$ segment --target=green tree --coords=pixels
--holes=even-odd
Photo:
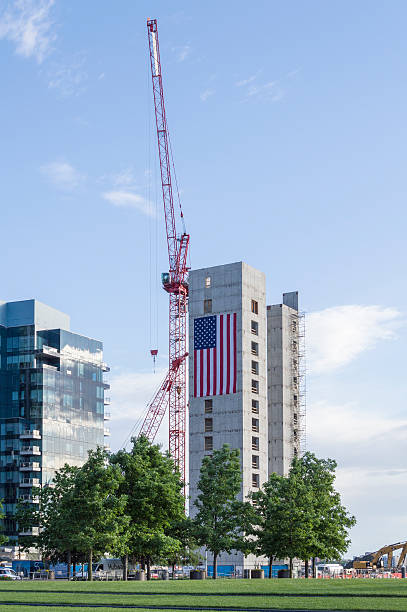
[[[281,516],[283,512],[284,484],[284,477],[272,472],[269,479],[258,492],[251,493],[249,496],[253,503],[251,521],[250,535],[254,536],[251,546],[254,554],[259,555],[263,555],[269,559],[269,578],[272,578],[272,567],[274,557],[279,557],[281,553],[282,541],[282,535],[280,526]]]
[[[55,473],[52,485],[46,485],[41,488],[32,488],[32,497],[37,499],[37,503],[18,502],[16,517],[20,529],[30,529],[35,526],[39,529],[37,534],[26,536],[20,536],[19,543],[23,549],[34,547],[40,550],[44,558],[54,562],[61,560],[66,561],[68,565],[68,578],[71,574],[71,560],[76,551],[73,550],[72,538],[76,534],[77,528],[75,517],[72,513],[71,500],[75,483],[75,478],[80,468],[66,465]]]
[[[299,558],[305,561],[307,578],[309,559],[317,557],[335,559],[345,552],[349,544],[348,529],[355,524],[355,520],[341,504],[339,495],[334,488],[336,462],[330,459],[319,459],[311,453],[306,453],[302,458],[294,458],[287,478],[273,473],[260,491],[250,496],[255,504],[252,514],[253,524],[251,532],[254,537],[252,545],[255,552],[266,555],[269,559],[271,575],[273,557],[290,557],[290,575],[292,578],[293,558]]]
[[[315,557],[331,560],[339,558],[345,553],[350,543],[349,534],[349,529],[356,524],[356,520],[341,503],[340,494],[334,489],[335,472],[337,465],[336,461],[332,459],[319,459],[312,452],[307,452],[300,458],[295,458],[292,464],[291,471],[301,474],[302,479],[311,495],[311,509],[312,529],[302,556],[306,563],[306,577],[308,577],[308,559],[313,558],[313,575],[315,578]]]
[[[168,453],[162,454],[159,445],[151,444],[146,437],[132,438],[132,449],[128,452],[122,449],[110,457],[111,464],[119,468],[122,475],[119,492],[126,496],[125,512],[130,518],[130,528],[126,547],[125,562],[129,555],[147,566],[147,579],[151,578],[151,565],[153,561],[178,555],[182,545],[180,541],[171,534],[172,525],[184,519],[184,509],[183,484],[178,470],[175,470],[173,460]]]
[[[64,510],[69,510],[65,504],[69,504],[76,531],[70,536],[73,548],[88,556],[88,580],[93,580],[92,566],[94,555],[99,555],[118,548],[120,537],[129,525],[130,517],[125,513],[126,501],[126,496],[119,491],[123,478],[119,467],[108,463],[108,454],[100,448],[94,451],[89,451],[88,461],[77,471],[74,480],[74,487],[63,501]]]
[[[205,456],[202,462],[198,487],[199,493],[194,503],[198,511],[194,518],[195,536],[198,544],[207,548],[213,554],[213,579],[217,578],[217,561],[219,554],[223,551],[229,552],[233,549],[247,552],[251,549],[244,536],[245,520],[247,514],[247,504],[236,499],[241,489],[242,481],[239,454],[239,449],[232,450],[226,443],[220,450],[214,450],[212,456]]]
[[[81,467],[66,465],[55,474],[52,484],[41,489],[33,489],[33,495],[39,496],[39,504],[19,504],[16,515],[19,525],[23,527],[39,527],[38,534],[22,538],[22,545],[27,548],[33,546],[41,550],[43,557],[52,561],[65,560],[68,565],[68,576],[71,575],[72,558],[88,557],[88,579],[92,580],[92,563],[94,555],[99,555],[117,548],[119,540],[124,534],[129,523],[129,518],[124,512],[126,498],[118,492],[122,477],[119,467],[108,465],[108,454],[99,448],[94,451],[90,451],[87,462]]]

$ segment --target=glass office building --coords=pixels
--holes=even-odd
[[[70,321],[68,316],[35,300],[0,303],[0,497],[3,501],[5,514],[4,531],[10,540],[5,547],[10,554],[18,543],[18,528],[13,517],[18,499],[34,504],[39,502],[32,493],[32,487],[38,487],[52,480],[54,473],[65,464],[80,465],[86,461],[89,450],[104,445],[105,436],[109,433],[104,424],[110,415],[105,412],[105,405],[109,403],[104,393],[109,386],[104,379],[104,372],[109,371],[103,360],[103,346],[101,342],[70,332]]]

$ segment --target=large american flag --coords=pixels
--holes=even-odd
[[[214,315],[194,319],[194,397],[198,397],[236,393],[237,368],[236,356],[237,313]]]

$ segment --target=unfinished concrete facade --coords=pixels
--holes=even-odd
[[[189,458],[190,510],[192,517],[196,511],[193,503],[197,496],[197,485],[202,460],[205,455],[210,455],[213,449],[220,449],[225,442],[232,448],[239,448],[243,480],[240,499],[244,499],[250,491],[256,491],[268,477],[267,383],[266,360],[266,307],[264,274],[244,263],[235,263],[192,271],[189,276],[190,290],[189,314],[190,380]],[[195,397],[194,380],[194,322],[199,318],[236,313],[237,326],[236,333],[236,392]],[[242,571],[244,566],[254,567],[255,559],[251,557],[244,558],[241,553],[229,555],[223,552],[219,559],[219,566],[234,566],[236,571]]]
[[[267,307],[267,367],[268,389],[268,417],[269,473],[275,472],[281,475],[287,475],[293,457],[299,454],[300,450],[301,407],[300,396],[300,370],[299,331],[300,325],[298,307],[298,292],[283,293],[283,303]]]
[[[242,262],[190,271],[189,280],[189,488],[191,517],[197,512],[194,503],[198,494],[197,486],[203,457],[226,444],[239,450],[243,482],[239,499],[244,500],[249,492],[258,490],[272,471],[286,475],[293,456],[299,452],[300,439],[295,424],[299,417],[296,411],[299,393],[298,376],[298,292],[284,294],[283,304],[266,307],[265,280],[264,274]],[[236,315],[236,389],[219,393],[219,385],[202,378],[201,368],[206,366],[207,355],[202,359],[200,352],[208,343],[219,352],[220,346],[212,339],[219,334],[216,327],[222,315]],[[219,574],[242,573],[244,569],[267,565],[267,559],[236,553],[232,554],[222,553],[219,558]],[[206,368],[212,367],[214,357],[209,356]],[[207,560],[209,569],[213,566],[210,555]]]

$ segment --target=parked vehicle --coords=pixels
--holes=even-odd
[[[14,570],[8,567],[0,567],[0,579],[17,580],[21,580],[21,578],[19,575],[18,576]]]
[[[123,566],[121,558],[103,558],[98,562],[92,564],[92,568],[93,578],[96,580],[102,580],[110,576],[116,576],[123,572]],[[88,576],[88,566],[86,563],[83,570],[81,569],[75,572],[75,577],[80,580],[81,579],[87,580]],[[131,573],[135,571],[135,565],[129,562],[128,568],[128,572]]]

